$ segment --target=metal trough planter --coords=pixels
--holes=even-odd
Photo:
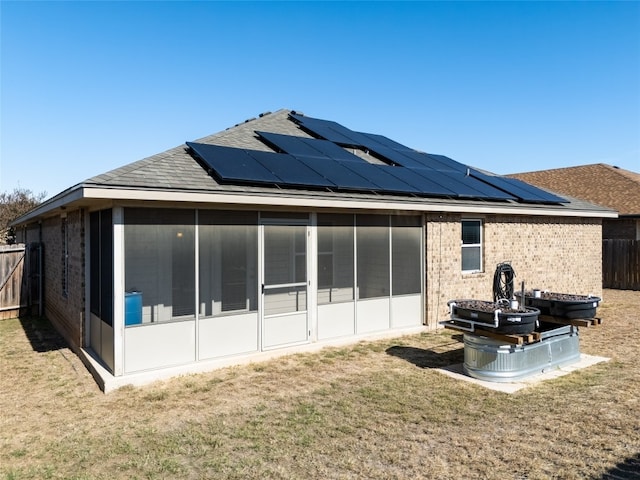
[[[469,299],[448,301],[451,315],[451,320],[463,330],[473,332],[476,327],[502,334],[529,334],[535,330],[540,312],[536,307],[513,308],[500,302],[493,302]]]
[[[494,382],[510,382],[519,380],[529,376],[542,373],[575,363],[580,359],[578,328],[573,326],[564,326],[541,331],[541,341],[526,345],[516,345],[506,344],[502,341],[470,334],[464,334],[464,370],[469,376],[482,380]]]
[[[600,297],[549,292],[537,290],[524,292],[524,302],[525,306],[539,309],[541,314],[571,319],[586,318],[593,318],[596,314],[596,310],[601,300]],[[516,291],[514,294],[522,304],[522,293]]]

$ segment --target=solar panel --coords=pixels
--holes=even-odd
[[[488,175],[471,168],[470,175],[490,185],[510,193],[519,199],[526,202],[541,203],[566,203],[569,202],[565,199],[547,192],[538,188],[516,179],[500,176]]]
[[[361,163],[349,162],[339,162],[344,166],[375,184],[378,188],[377,190],[384,192],[405,193],[417,194],[420,193],[419,189],[412,186],[387,172],[382,165],[376,165],[365,162]]]
[[[256,183],[299,187],[416,195],[497,200],[513,200],[536,203],[565,203],[564,199],[521,181],[505,177],[489,175],[468,167],[446,156],[419,152],[381,135],[354,132],[337,123],[291,114],[290,118],[304,129],[321,138],[306,138],[260,131],[256,132],[266,144],[282,153],[259,151],[186,142],[202,165],[212,171],[221,182]],[[374,164],[348,151],[349,147],[361,148],[390,164]]]
[[[372,183],[367,179],[344,166],[343,163],[333,159],[327,159],[315,157],[302,157],[295,157],[305,165],[331,181],[337,189],[356,190],[380,190],[380,187]]]
[[[294,157],[290,155],[263,151],[248,151],[249,155],[280,179],[279,185],[288,185],[318,187],[331,187],[335,186],[332,182],[300,162]]]
[[[406,168],[398,166],[374,165],[378,168],[413,187],[422,195],[449,196],[457,197],[458,195],[454,190],[449,189],[438,183],[424,176],[417,174],[416,170]]]
[[[332,142],[345,145],[358,146],[362,146],[362,140],[357,133],[335,122],[307,117],[295,114],[289,115],[305,129],[323,138]]]
[[[478,198],[496,200],[515,200],[515,197],[501,190],[486,184],[472,177],[466,175],[466,172],[444,171],[439,171],[428,169],[421,169],[415,168],[413,171],[432,180],[445,187],[454,191],[459,197]]]
[[[258,131],[255,132],[270,145],[284,152],[289,154],[309,156],[320,157],[327,157],[325,155],[308,143],[303,142],[302,137],[298,137],[287,135]]]
[[[381,156],[394,164],[409,168],[414,167],[423,168],[423,165],[419,162],[407,155],[406,151],[402,152],[380,145],[371,146],[367,145],[367,147],[372,152]]]
[[[235,148],[189,142],[186,143],[208,168],[212,170],[221,181],[227,181],[277,184],[282,180],[276,176],[250,155],[244,150]]]
[[[268,144],[272,145],[282,151],[299,157],[301,156],[331,158],[340,160],[362,162],[362,159],[350,153],[343,148],[330,141],[318,139],[301,137],[257,131],[256,133],[266,140]]]
[[[408,157],[420,164],[422,168],[426,168],[444,172],[455,172],[466,173],[468,168],[467,166],[448,157],[440,155],[423,153],[415,151],[405,151],[401,154]]]
[[[394,150],[401,151],[416,151],[408,147],[397,142],[382,135],[361,132],[359,133],[369,140],[370,140],[376,144],[381,145]]]

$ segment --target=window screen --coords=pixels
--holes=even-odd
[[[200,210],[199,215],[199,311],[201,316],[208,317],[227,313],[257,310],[257,213],[247,212],[206,211]]]
[[[389,287],[390,281],[390,258],[389,235],[389,216],[357,215],[356,219],[357,257],[357,276],[358,298],[362,299],[389,296],[390,291]]]
[[[318,303],[323,304],[354,300],[354,215],[324,214],[318,214],[318,220],[317,236],[318,244],[317,260],[318,266]]]
[[[421,292],[422,278],[422,223],[420,217],[410,217],[394,216],[392,219],[392,295],[398,295],[417,294]]]
[[[109,325],[113,324],[113,241],[112,210],[108,209],[90,213],[90,227],[89,231],[90,239],[90,308],[91,312]]]
[[[195,210],[147,209],[129,208],[124,210],[125,276],[125,291],[130,292],[139,292],[142,297],[142,322],[147,323],[194,318],[195,314]]]

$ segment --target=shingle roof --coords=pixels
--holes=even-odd
[[[536,186],[582,199],[603,206],[617,210],[620,215],[640,215],[640,174],[605,164],[600,163],[588,165],[511,174],[506,176],[519,179]]]
[[[179,146],[88,179],[58,194],[16,221],[16,225],[49,214],[62,206],[94,204],[94,199],[104,199],[106,194],[121,199],[214,202],[232,203],[236,202],[260,205],[299,205],[343,206],[335,208],[382,208],[433,211],[517,212],[525,214],[611,217],[616,214],[610,209],[598,206],[582,199],[568,198],[568,204],[547,204],[521,203],[514,200],[501,201],[479,198],[424,197],[372,191],[351,192],[347,191],[321,190],[240,184],[220,184],[205,169],[187,149],[187,144]],[[253,150],[274,151],[260,139],[255,132],[261,131],[300,137],[314,138],[290,118],[291,110],[283,109],[245,121],[218,133],[194,140],[194,143],[208,144]],[[353,151],[359,156],[368,154]]]
[[[183,189],[192,190],[209,189],[218,185],[212,177],[205,174],[202,167],[187,153],[185,144],[88,179],[82,184],[89,185],[156,188],[167,189]],[[275,133],[310,137],[294,123],[288,120],[290,111],[284,109],[273,113],[263,114],[257,118],[251,119],[215,134],[196,140],[196,142],[201,143],[242,148],[252,150],[272,151],[255,134],[255,130],[263,130]]]

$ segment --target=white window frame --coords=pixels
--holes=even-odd
[[[461,221],[461,265],[462,273],[465,274],[478,273],[483,271],[483,220],[476,218],[463,218]],[[479,268],[475,269],[465,270],[462,265],[463,257],[462,253],[465,248],[470,248],[479,249]],[[463,238],[464,222],[473,222],[478,224],[479,228],[479,235],[480,239],[479,243],[466,243],[465,245]]]

